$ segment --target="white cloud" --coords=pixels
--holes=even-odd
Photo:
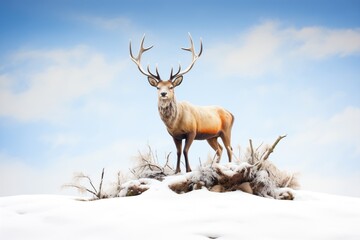
[[[248,76],[256,76],[261,75],[265,72],[278,67],[281,65],[281,58],[278,57],[278,50],[282,43],[282,39],[277,34],[276,24],[272,22],[268,22],[262,25],[256,26],[246,33],[240,36],[234,43],[226,44],[220,44],[209,50],[209,57],[216,62],[217,66],[224,72],[230,74],[236,74]]]
[[[39,50],[29,51],[20,51],[12,56],[13,64],[17,70],[14,72],[6,73],[0,76],[0,116],[8,116],[21,121],[44,120],[56,121],[65,117],[69,110],[69,106],[72,101],[103,88],[108,86],[122,68],[121,64],[107,62],[103,56],[84,47],[80,46],[69,50],[57,50],[43,51]],[[18,85],[22,86],[20,89]]]
[[[294,41],[298,42],[297,48],[293,49],[295,54],[303,55],[308,57],[320,59],[337,55],[342,57],[354,54],[360,54],[360,29],[330,29],[318,27],[306,27],[299,29],[292,29],[288,31],[289,35],[290,41]]]
[[[14,64],[18,63],[22,61],[35,60],[41,60],[39,61],[48,60],[57,63],[69,63],[69,61],[80,60],[84,59],[84,55],[90,50],[85,46],[80,46],[82,45],[75,47],[72,49],[66,49],[68,50],[63,49],[41,50],[26,50],[15,52],[10,58]]]
[[[57,133],[59,134],[51,135],[47,135],[42,137],[43,141],[50,144],[53,147],[51,148],[56,148],[64,146],[75,146],[81,142],[83,140],[81,136],[71,133]]]
[[[304,120],[297,130],[288,135],[283,148],[278,153],[282,160],[280,163],[285,170],[290,168],[295,171],[299,171],[302,176],[301,181],[304,181],[304,187],[311,187],[314,191],[316,186],[318,191],[326,191],[333,187],[332,192],[337,192],[345,191],[347,185],[352,185],[354,180],[359,173],[360,141],[360,108],[350,106],[335,114],[328,118]],[[349,192],[347,194],[351,195],[350,188],[348,188]],[[326,179],[334,179],[328,182]],[[341,183],[345,185],[340,188]]]
[[[278,22],[268,21],[253,27],[238,37],[235,41],[228,43],[221,43],[208,50],[208,56],[210,61],[214,63],[222,74],[236,75],[250,77],[255,77],[274,72],[278,72],[290,65],[288,64],[300,58],[315,59],[321,59],[334,56],[346,56],[360,53],[360,29],[332,29],[317,27],[307,27],[299,28],[283,27]]]
[[[103,29],[108,30],[121,30],[126,31],[131,29],[132,28],[132,24],[130,20],[124,17],[119,17],[109,18],[94,16],[83,16],[79,18],[79,19],[84,22]]]
[[[310,145],[315,146],[324,150],[325,152],[327,147],[331,151],[333,146],[350,146],[354,151],[354,153],[360,157],[360,108],[352,107],[351,106],[346,108],[342,111],[332,116],[331,118],[323,120],[313,120],[306,125],[305,131],[303,131],[295,137],[295,142],[299,144],[302,143],[307,143]]]

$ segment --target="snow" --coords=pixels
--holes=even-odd
[[[213,239],[355,239],[360,239],[360,198],[354,198],[302,191],[294,191],[295,197],[294,201],[268,199],[241,192],[214,193],[205,189],[193,191],[186,194],[177,194],[168,189],[165,185],[158,183],[140,196],[115,198],[92,201],[80,201],[78,197],[73,197],[53,195],[24,195],[4,197],[0,197],[0,239],[32,239],[36,240],[47,239],[185,239],[190,240]]]

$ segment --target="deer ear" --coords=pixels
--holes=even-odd
[[[183,79],[183,76],[180,76],[176,78],[175,79],[173,82],[173,86],[175,87],[181,84]]]
[[[157,80],[151,77],[148,77],[148,80],[151,86],[156,87],[158,83]]]

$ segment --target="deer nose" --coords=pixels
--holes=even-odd
[[[161,96],[164,97],[167,95],[167,92],[161,92]]]

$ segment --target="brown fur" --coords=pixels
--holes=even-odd
[[[216,106],[195,106],[187,102],[176,102],[174,92],[174,88],[180,84],[182,80],[181,76],[181,80],[165,81],[158,82],[154,79],[149,79],[150,84],[158,88],[158,108],[160,116],[166,126],[169,133],[173,138],[177,149],[177,162],[176,173],[180,172],[180,162],[182,147],[182,140],[185,140],[185,144],[183,152],[185,158],[186,168],[187,172],[191,171],[190,165],[188,159],[188,151],[194,139],[195,140],[207,140],[210,146],[216,151],[217,157],[217,162],[219,162],[222,154],[222,148],[216,138],[221,137],[228,155],[229,163],[232,159],[231,131],[234,120],[234,116],[228,111],[223,108]]]

